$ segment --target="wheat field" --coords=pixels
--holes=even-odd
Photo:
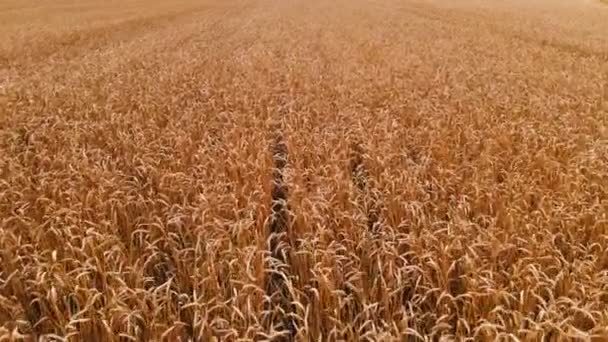
[[[608,7],[598,1],[570,0],[175,0],[1,0],[0,5],[0,341],[608,341]]]

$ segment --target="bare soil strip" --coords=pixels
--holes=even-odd
[[[276,341],[292,341],[297,329],[291,316],[294,311],[288,280],[290,275],[289,268],[289,243],[287,237],[290,220],[288,201],[288,187],[285,180],[285,174],[288,163],[288,149],[281,132],[278,130],[271,150],[274,162],[274,168],[272,172],[271,213],[268,223],[268,240],[270,256],[269,272],[266,280],[267,310],[269,316],[267,323],[269,331],[276,331],[277,335],[272,338]]]

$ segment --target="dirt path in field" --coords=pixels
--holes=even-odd
[[[512,334],[523,340],[607,335],[606,299],[608,171],[608,7],[574,0],[404,0],[183,0],[73,1],[10,0],[0,5],[0,258],[0,334],[73,334],[82,340],[116,340],[119,333],[137,340],[212,340],[283,338],[287,340],[385,340],[404,335],[495,340]]]

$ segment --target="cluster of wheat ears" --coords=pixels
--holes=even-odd
[[[596,2],[575,1],[319,0],[111,0],[4,0],[0,6],[0,341],[248,341],[415,341],[419,340],[532,341],[607,340],[608,332],[608,8]]]

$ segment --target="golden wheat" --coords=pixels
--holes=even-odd
[[[608,8],[592,2],[547,0],[495,2],[431,0],[311,0],[182,0],[74,1],[6,0],[0,6],[0,341],[26,340],[113,341],[221,341],[256,340],[310,341],[495,340],[551,341],[608,340]]]

